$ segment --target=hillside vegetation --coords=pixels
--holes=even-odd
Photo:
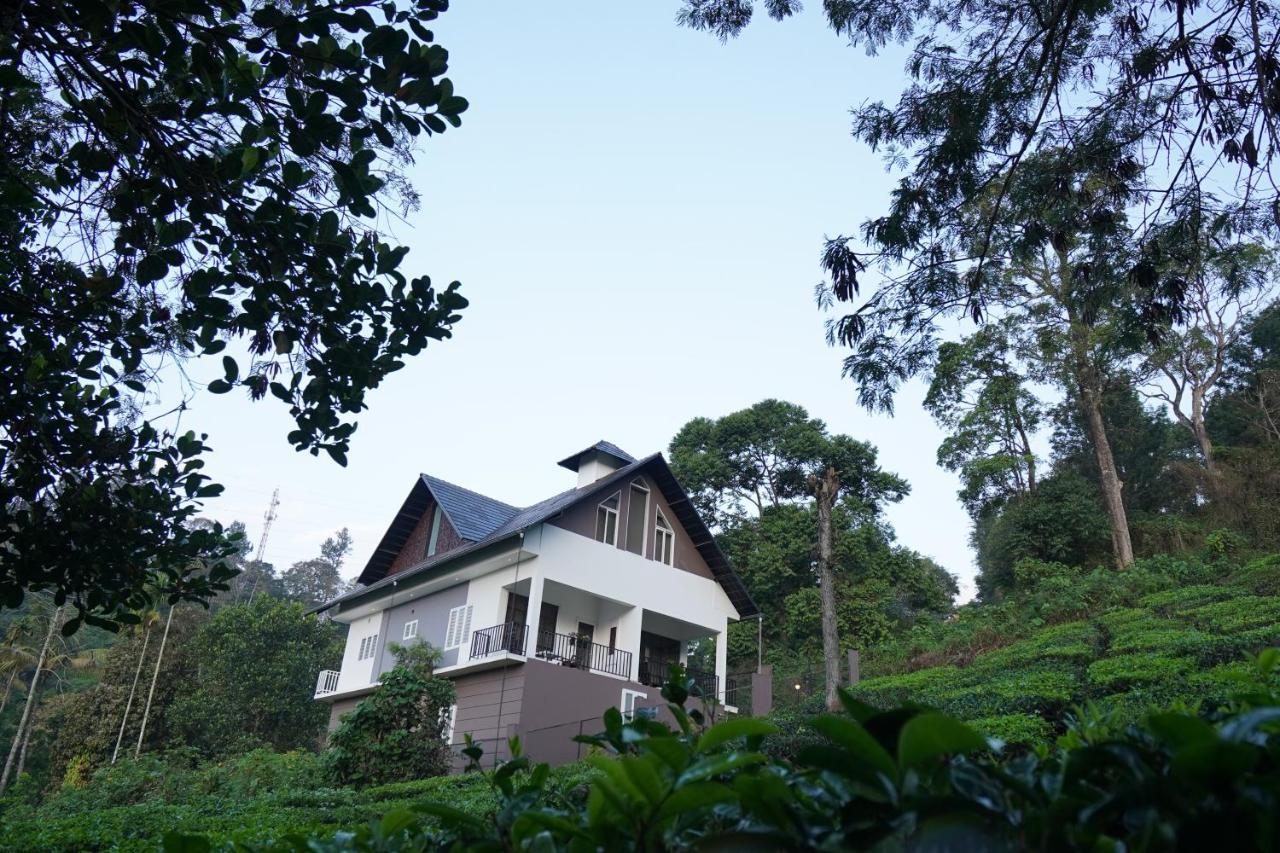
[[[1126,570],[1098,569],[1087,573],[1056,564],[1027,561],[1018,566],[1020,584],[1026,591],[999,603],[959,608],[954,619],[919,627],[899,643],[875,651],[871,666],[890,673],[865,679],[854,688],[854,695],[881,708],[916,701],[973,723],[977,730],[1013,743],[1045,742],[1063,731],[1067,717],[1084,713],[1100,715],[1120,724],[1136,721],[1151,708],[1176,706],[1209,710],[1256,686],[1247,657],[1280,641],[1280,554],[1243,561],[1162,557],[1142,559]]]

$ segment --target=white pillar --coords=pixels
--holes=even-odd
[[[633,682],[639,680],[640,657],[640,641],[644,609],[636,605],[624,613],[618,620],[618,648],[631,653],[631,665],[628,677]]]
[[[536,655],[538,633],[540,629],[540,616],[543,597],[545,580],[542,573],[535,567],[534,573],[530,579],[530,588],[526,618],[525,654],[529,656]],[[554,624],[550,629],[554,631]]]
[[[717,697],[722,703],[725,697],[727,670],[727,620],[724,621],[720,633],[716,636],[716,652],[715,671],[717,679]]]

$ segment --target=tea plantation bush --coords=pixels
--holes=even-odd
[[[975,728],[942,714],[913,706],[880,711],[844,694],[845,713],[810,719],[817,742],[801,749],[794,761],[781,761],[764,750],[779,729],[765,719],[737,718],[704,730],[683,707],[684,692],[670,685],[663,691],[679,724],[675,731],[645,717],[626,724],[616,709],[604,715],[605,732],[584,739],[607,753],[587,760],[599,771],[585,804],[568,804],[549,789],[550,771],[519,756],[485,777],[497,799],[496,811],[482,816],[439,799],[389,813],[376,822],[343,833],[303,835],[243,846],[250,853],[294,851],[547,850],[1024,850],[1272,850],[1280,844],[1280,695],[1273,691],[1248,697],[1206,718],[1184,712],[1148,712],[1138,724],[1121,728],[1103,714],[1078,722],[1055,749],[1009,755]],[[1011,738],[1035,738],[1036,718],[1007,716],[983,721]],[[204,853],[212,848],[207,839],[174,835],[166,839],[166,851]],[[1254,680],[1270,684],[1280,663],[1280,649],[1259,657]]]
[[[326,786],[321,757],[307,752],[276,754],[262,749],[220,764],[197,765],[189,752],[144,756],[99,770],[82,789],[63,789],[37,806],[24,801],[21,791],[5,800],[0,818],[0,850],[63,851],[96,850],[157,850],[163,837],[177,828],[203,835],[216,844],[244,841],[264,841],[292,834],[324,834],[367,823],[386,812],[428,801],[447,802],[478,816],[495,812],[499,796],[480,774],[449,776],[356,789]],[[547,780],[549,795],[581,799],[584,785],[595,772],[582,764],[557,769]]]
[[[1238,695],[1259,689],[1255,674],[1236,665],[1243,658],[1280,641],[1280,558],[1262,558],[1232,570],[1191,560],[1160,557],[1140,560],[1129,570],[1099,569],[1088,573],[1047,562],[1019,567],[1028,589],[996,606],[999,624],[1017,627],[1000,643],[982,632],[972,614],[963,612],[955,622],[923,627],[895,653],[868,655],[873,668],[906,668],[910,670],[869,678],[852,687],[853,696],[881,709],[911,702],[942,710],[1012,744],[1046,744],[1063,731],[1069,709],[1090,703],[1131,723],[1152,706],[1214,709]],[[1085,602],[1081,610],[1048,602],[1045,584],[1057,591],[1064,576],[1076,586],[1069,600]],[[949,664],[916,668],[917,664],[951,660]],[[975,613],[987,613],[991,607],[985,604]],[[986,648],[974,648],[979,637]]]

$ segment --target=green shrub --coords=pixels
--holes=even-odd
[[[1204,632],[1170,623],[1149,625],[1143,624],[1115,635],[1109,647],[1109,654],[1127,654],[1135,652],[1158,652],[1170,655],[1210,656],[1220,646],[1217,638]]]
[[[1104,707],[1081,715],[1054,749],[1024,750],[1014,758],[993,751],[978,731],[942,714],[907,707],[878,712],[847,697],[848,714],[823,716],[811,721],[824,740],[821,746],[803,751],[794,764],[778,762],[759,750],[776,731],[765,720],[735,719],[703,731],[685,714],[677,697],[671,706],[681,724],[676,731],[644,718],[625,725],[616,710],[605,715],[605,732],[592,741],[613,755],[595,761],[601,772],[587,806],[568,806],[546,792],[545,771],[526,772],[530,763],[521,756],[485,777],[500,799],[492,819],[478,819],[445,803],[425,803],[349,834],[291,838],[247,848],[265,853],[301,850],[401,851],[429,849],[705,849],[726,846],[771,849],[1050,849],[1059,850],[1274,849],[1278,840],[1275,816],[1280,797],[1280,737],[1274,705],[1246,706],[1214,722],[1180,711],[1144,714],[1131,729]],[[984,720],[985,729],[1025,739],[1044,733],[1034,718]],[[1279,651],[1268,659],[1272,672],[1280,661]]]
[[[1255,596],[1246,596],[1195,608],[1186,612],[1187,618],[1215,632],[1228,634],[1280,624],[1280,596],[1259,597]]]
[[[1087,673],[1090,684],[1112,689],[1182,677],[1195,667],[1194,659],[1186,657],[1171,657],[1154,653],[1139,653],[1117,656],[1096,661],[1088,667]]]
[[[1254,559],[1229,577],[1230,583],[1243,587],[1258,595],[1265,596],[1280,595],[1280,554],[1273,554]]]
[[[970,726],[987,737],[995,738],[1009,745],[1030,746],[1049,742],[1053,736],[1053,727],[1048,721],[1037,715],[1025,713],[1017,713],[971,720]]]
[[[1030,711],[1049,713],[1060,710],[1076,698],[1080,690],[1079,681],[1071,669],[1017,671],[997,677],[985,678],[967,687],[935,695],[932,704],[950,714],[966,719],[990,717]]]
[[[1144,596],[1138,601],[1141,607],[1153,609],[1167,616],[1179,613],[1203,605],[1237,597],[1246,594],[1244,590],[1232,587],[1207,584],[1200,584],[1192,586],[1176,588]]]
[[[934,705],[937,697],[967,683],[970,676],[965,670],[951,665],[921,670],[910,673],[868,679],[857,684],[852,691],[854,695],[878,707],[890,707],[909,702]]]
[[[1097,629],[1086,621],[1075,621],[1057,625],[1040,631],[1029,638],[978,656],[971,666],[982,669],[1000,671],[1016,667],[1024,667],[1054,660],[1082,663],[1092,660],[1096,655]]]

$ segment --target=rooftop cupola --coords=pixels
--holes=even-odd
[[[607,476],[617,470],[636,461],[633,457],[612,443],[603,440],[562,460],[557,464],[578,473],[578,484],[580,488],[591,484]]]

